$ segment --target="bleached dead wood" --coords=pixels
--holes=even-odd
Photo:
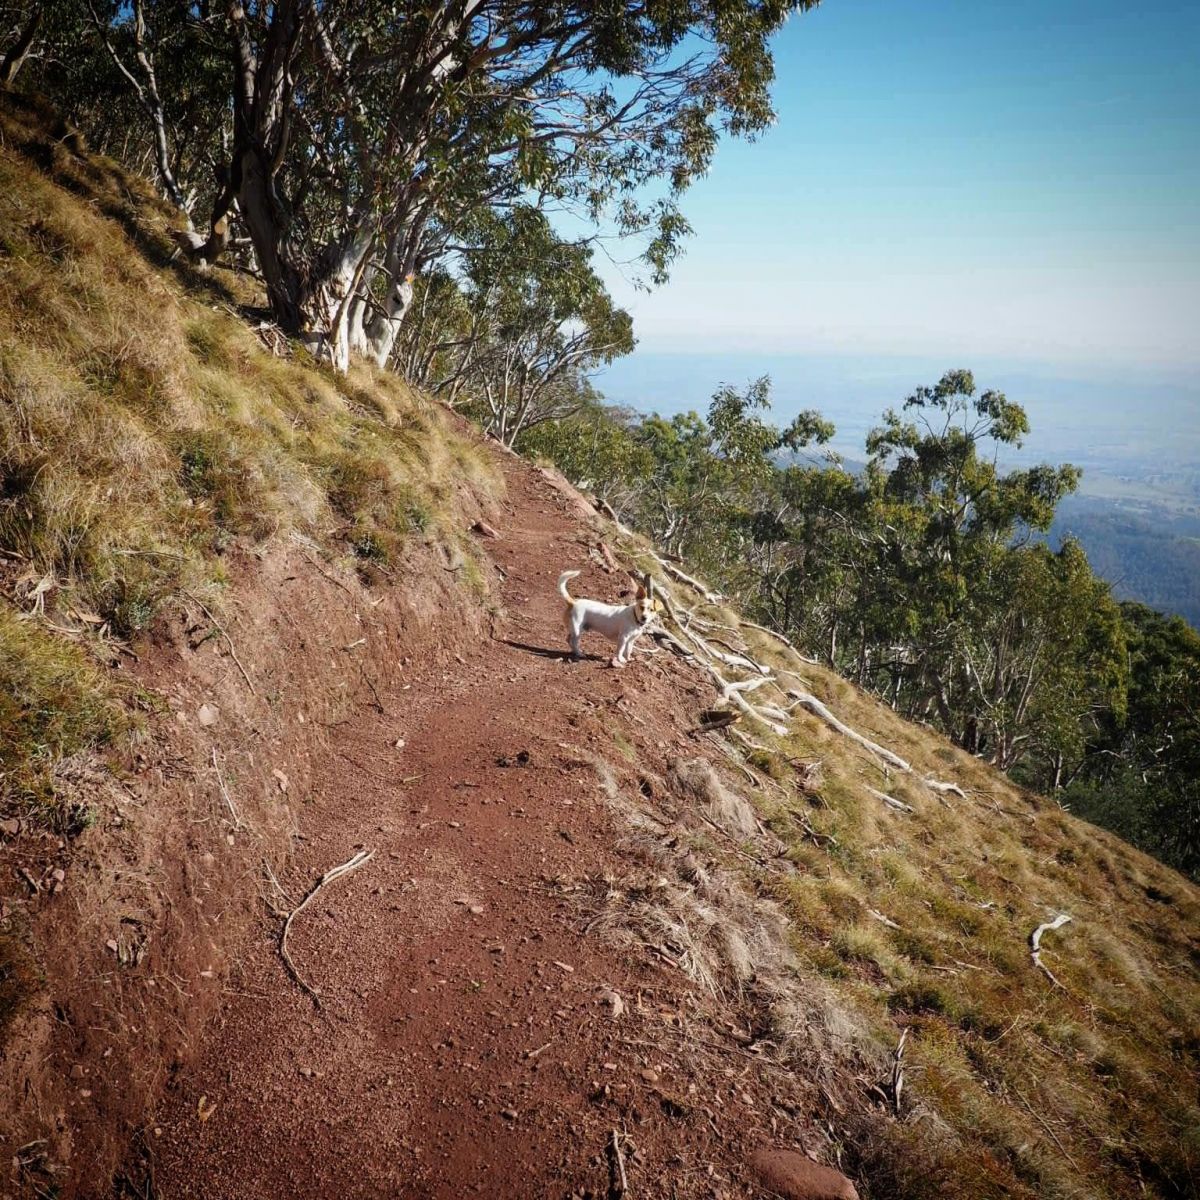
[[[925,785],[935,792],[941,794],[948,794],[952,793],[963,799],[967,798],[963,789],[955,783],[940,781],[927,776],[923,781]]]
[[[757,680],[739,681],[733,684],[729,683],[711,663],[700,657],[694,659],[710,677],[720,690],[722,700],[731,702],[748,716],[766,726],[778,736],[785,736],[788,732],[787,726],[780,721],[763,713],[761,709],[748,702],[742,693],[747,690],[746,685],[761,682]]]
[[[878,757],[891,766],[906,773],[911,772],[910,764],[891,751],[858,733],[838,719],[826,706],[810,693],[788,688],[787,694],[801,706],[826,723],[833,729]]]
[[[1053,921],[1038,926],[1030,936],[1031,956],[1034,965],[1044,972],[1055,987],[1063,987],[1050,970],[1041,960],[1041,938],[1045,933],[1057,930],[1072,920],[1071,916],[1065,913],[1057,915]]]
[[[661,601],[670,619],[680,632],[703,656],[736,668],[751,670],[766,677],[770,674],[770,669],[762,666],[745,656],[716,649],[711,643],[692,628],[691,613],[678,607],[669,589],[660,584],[655,588],[655,594]]]
[[[321,1007],[320,994],[303,979],[288,952],[287,941],[293,921],[304,909],[322,888],[366,864],[373,857],[374,851],[358,851],[350,860],[327,871],[311,889],[302,901],[288,916],[282,929],[279,948],[281,956],[289,972],[298,985],[311,997],[317,1007]]]
[[[866,785],[866,790],[876,798],[884,802],[890,807],[894,809],[908,814],[912,814],[916,811],[913,807],[902,801],[888,794]]]

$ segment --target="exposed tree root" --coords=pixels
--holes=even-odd
[[[1045,933],[1057,930],[1071,921],[1072,917],[1067,914],[1060,914],[1051,922],[1045,923],[1037,927],[1030,936],[1031,956],[1034,965],[1044,972],[1055,987],[1063,987],[1050,970],[1041,960],[1041,938]]]
[[[295,981],[313,1000],[316,1007],[321,1008],[320,994],[303,979],[288,952],[287,941],[292,923],[322,888],[366,864],[373,857],[374,851],[358,851],[350,860],[327,871],[311,889],[298,906],[288,915],[282,930],[279,947],[281,956],[290,974]]]
[[[653,636],[667,643],[677,653],[692,660],[710,677],[720,690],[721,700],[735,705],[741,712],[769,728],[778,736],[787,736],[791,708],[802,706],[839,733],[897,770],[910,774],[912,766],[898,755],[847,726],[810,692],[782,687],[769,666],[756,661],[747,649],[713,636],[705,637],[700,631],[726,628],[700,618],[677,603],[668,588],[659,583],[656,591],[669,619],[679,633],[678,638],[664,630],[653,632]],[[722,598],[657,554],[651,556],[665,573],[689,586],[715,604]],[[751,703],[744,695],[769,682],[793,702],[787,711],[772,703]],[[753,672],[754,678],[728,681],[715,664]],[[958,785],[926,780],[931,789],[941,794],[953,792],[966,797]],[[743,626],[753,628],[776,638],[803,659],[786,638],[765,627],[742,621]]]
[[[705,599],[709,603],[718,605],[724,603],[725,597],[709,589],[705,585],[676,566],[655,553],[651,552],[651,556],[664,572],[674,579],[690,587]]]
[[[766,626],[743,620],[740,623],[742,627],[752,629],[764,634],[780,642],[792,652],[798,659],[811,665],[817,665],[818,660],[800,652],[788,638],[776,631]]]
[[[842,722],[821,702],[810,693],[789,689],[787,694],[803,707],[841,734],[870,752],[894,768],[907,773],[912,772],[910,764],[891,751],[858,733]]]

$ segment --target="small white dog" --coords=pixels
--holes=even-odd
[[[572,597],[567,590],[567,582],[581,573],[577,570],[566,570],[559,576],[558,589],[567,606],[566,618],[572,659],[577,660],[581,657],[580,638],[585,630],[595,631],[618,645],[617,651],[612,661],[613,667],[624,667],[629,660],[635,642],[654,619],[656,607],[652,581],[647,575],[638,580],[635,602],[622,606],[612,605],[596,600]]]

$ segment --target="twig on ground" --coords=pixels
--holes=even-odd
[[[327,580],[344,591],[349,595],[357,599],[352,589],[332,575],[324,570],[318,562],[310,556],[302,553],[302,557]]]
[[[1078,1165],[1066,1149],[1051,1126],[1045,1120],[1028,1102],[1020,1091],[1014,1087],[1014,1091],[1024,1106],[1029,1112],[1049,1134],[1060,1151],[1071,1165],[1078,1171]]]
[[[300,974],[287,950],[287,940],[293,922],[321,889],[327,885],[365,865],[373,857],[374,851],[358,851],[350,860],[327,871],[311,889],[298,906],[288,915],[282,930],[279,947],[284,964],[295,981],[313,1000],[317,1008],[321,1007],[320,995]]]
[[[615,1128],[611,1131],[608,1144],[609,1178],[608,1196],[606,1200],[621,1200],[628,1195],[628,1184],[621,1146],[622,1134]]]
[[[1045,933],[1057,930],[1072,920],[1071,916],[1065,914],[1060,914],[1052,921],[1038,926],[1030,936],[1031,956],[1034,965],[1044,972],[1055,987],[1063,987],[1050,970],[1041,960],[1041,938]]]
[[[189,598],[198,605],[224,639],[228,647],[231,656],[252,694],[257,695],[256,690],[246,670],[238,657],[233,641],[227,631],[216,619],[209,608],[190,591],[184,590],[183,594]]]
[[[897,923],[885,915],[868,907],[867,911],[870,916],[877,921],[894,930],[902,931],[902,927]]]
[[[266,874],[277,895],[282,899],[285,904],[291,905],[291,900],[284,891],[268,861],[263,858],[263,866]],[[280,910],[272,900],[268,898],[267,903],[274,915],[287,919],[288,910]]]
[[[380,715],[385,715],[385,710],[375,685],[362,666],[360,664],[360,674],[370,690],[373,697],[373,706]]]
[[[212,748],[212,765],[217,778],[220,790],[229,810],[234,823],[234,832],[240,831],[243,826],[242,821],[228,790],[219,764],[216,746]]]
[[[811,824],[807,816],[801,813],[796,813],[792,816],[800,825],[806,836],[811,839],[818,849],[824,849],[821,842],[826,842],[831,846],[837,847],[838,843],[836,838],[832,835],[818,832]]]

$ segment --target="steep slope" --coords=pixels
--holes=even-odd
[[[0,108],[0,551],[0,730],[3,742],[0,1123],[13,1194],[87,1196],[123,1195],[752,1197],[773,1194],[761,1151],[799,1149],[850,1174],[864,1197],[1189,1196],[1200,1177],[1196,1028],[1200,1028],[1200,893],[1180,877],[910,724],[751,625],[599,514],[561,479],[479,442],[453,418],[383,375],[341,379],[272,349],[247,329],[243,283],[174,272],[166,218],[140,184],[87,154],[50,113],[10,98]],[[612,554],[655,574],[665,593],[664,636],[619,673],[601,657],[565,663],[557,573],[580,565],[579,592],[614,599],[628,585]],[[313,892],[332,867],[362,863]]]

